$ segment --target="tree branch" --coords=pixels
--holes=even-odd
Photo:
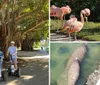
[[[22,36],[33,30],[38,27],[42,24],[45,23],[46,19],[47,21],[47,17],[44,18],[39,20],[38,21],[37,25],[36,22],[33,23],[28,26],[28,28],[25,28],[27,29],[22,32]]]
[[[23,15],[16,18],[16,23],[17,23],[23,19],[29,17],[34,15],[32,14],[37,14],[42,11],[42,9],[44,5],[46,2],[44,4],[44,1],[42,5],[39,6],[41,7],[39,7],[33,11],[27,13]]]

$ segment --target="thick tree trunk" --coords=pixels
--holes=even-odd
[[[22,41],[21,48],[22,51],[33,51],[33,46],[34,40],[33,39],[29,39],[27,35],[26,38]]]
[[[40,27],[42,24],[46,22],[47,18],[47,16],[43,16],[40,14],[38,15],[41,15],[41,17],[38,19],[36,18],[40,16],[36,16],[36,14],[42,12],[41,10],[44,6],[44,1],[42,5],[42,1],[41,4],[39,7],[37,12],[36,12],[32,10],[29,13],[27,12],[24,13],[24,12],[19,9],[24,7],[23,6],[23,0],[21,4],[20,2],[20,6],[22,6],[22,7],[18,7],[17,9],[17,6],[20,0],[19,0],[17,4],[16,2],[15,4],[16,0],[2,0],[2,2],[0,8],[0,17],[1,15],[0,20],[0,46],[1,46],[5,56],[6,59],[7,57],[7,51],[11,41],[12,41],[12,40],[16,42],[17,47],[21,47],[22,49],[23,50],[28,51],[32,51],[33,49],[33,45],[34,39],[32,39],[32,36],[31,36],[25,39],[23,39],[26,34],[32,31],[36,28]],[[31,23],[25,25],[25,27],[28,27],[24,29],[23,30],[23,26],[20,24],[25,23],[22,21],[26,18],[30,17],[28,18],[32,17],[35,18],[37,21],[37,25],[35,21],[34,21]],[[29,7],[29,5],[24,5],[27,7]],[[33,17],[33,13],[35,13],[34,16],[36,17]],[[31,37],[31,39],[29,38]],[[46,5],[46,2],[45,3]]]
[[[10,17],[9,8],[9,4],[10,4],[8,0],[7,2],[6,2],[8,6],[7,9],[3,6],[2,6],[1,10],[1,14],[2,18],[0,20],[1,20],[1,24],[0,28],[1,36],[0,34],[1,38],[0,41],[3,41],[1,42],[0,43],[2,44],[0,44],[4,54],[4,58],[7,58],[7,51],[9,46],[10,40]]]

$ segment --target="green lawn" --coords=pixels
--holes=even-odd
[[[100,23],[94,22],[85,22],[83,29],[78,33],[77,32],[77,37],[81,39],[83,39],[91,41],[91,40],[94,41],[100,41]],[[55,32],[56,31],[58,27],[57,26],[57,20],[51,20],[51,26],[50,24],[51,30],[51,32]],[[59,30],[63,29],[62,28],[62,21],[59,21]],[[67,30],[63,33],[67,35],[67,31],[69,30]],[[72,37],[74,34],[75,33],[72,33]]]

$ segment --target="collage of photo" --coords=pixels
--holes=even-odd
[[[0,0],[0,85],[100,85],[100,53],[99,55],[100,49],[100,0]]]
[[[98,0],[51,0],[50,3],[50,43],[51,41],[50,48],[50,85],[100,85],[100,53],[99,55],[100,49],[100,18],[99,20],[100,14],[99,16],[100,10],[100,1]]]

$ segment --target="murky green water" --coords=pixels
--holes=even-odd
[[[83,43],[51,43],[51,85],[57,85],[57,80],[63,72],[64,70],[65,64],[67,63],[68,59],[77,47],[81,46]],[[86,82],[89,75],[93,72],[94,72],[95,69],[97,69],[98,63],[99,61],[100,63],[100,44],[96,43],[89,43],[87,44],[88,48],[86,55],[83,60],[81,64],[81,70],[79,79],[77,83],[75,84],[78,85],[86,85]]]

